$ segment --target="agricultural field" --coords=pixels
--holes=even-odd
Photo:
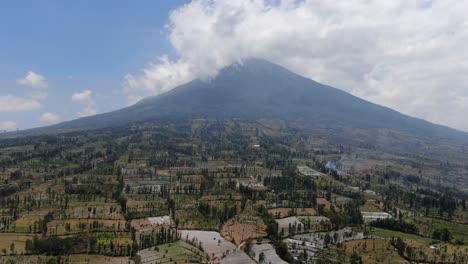
[[[366,240],[355,240],[346,242],[341,245],[337,250],[341,250],[347,255],[345,256],[351,257],[354,253],[358,254],[361,258],[363,263],[379,263],[400,264],[409,263],[404,258],[398,255],[395,251],[389,240],[379,239],[368,239]]]
[[[276,218],[282,218],[292,216],[313,216],[317,214],[316,210],[313,208],[271,208],[267,211],[271,214]]]
[[[2,254],[2,255],[11,254],[21,254],[26,253],[25,248],[25,244],[28,239],[32,240],[34,236],[34,235],[30,234],[12,233],[0,233],[0,250]]]
[[[187,263],[187,261],[194,262],[200,262],[208,259],[207,258],[206,254],[198,248],[184,241],[180,240],[174,243],[170,243],[148,248],[138,251],[140,258],[142,264],[162,263]]]
[[[289,217],[288,217],[280,219],[276,219],[278,226],[279,233],[283,236],[289,236],[289,235],[303,232],[304,228],[304,224],[297,217],[293,216]]]
[[[111,220],[89,219],[68,219],[66,220],[53,220],[47,223],[48,235],[51,236],[57,236],[73,234],[81,233],[85,231],[90,232],[127,232],[126,222],[123,220]]]
[[[59,261],[69,263],[178,263],[259,263],[354,263],[360,259],[364,263],[384,262],[402,263],[406,260],[466,263],[468,236],[464,219],[468,214],[462,199],[427,188],[402,185],[402,178],[408,177],[388,167],[378,167],[379,162],[368,162],[360,157],[378,157],[377,153],[367,150],[359,150],[360,158],[350,158],[345,147],[324,144],[323,139],[271,132],[271,128],[261,127],[257,124],[214,123],[208,120],[199,120],[195,123],[158,125],[154,124],[93,132],[71,131],[55,136],[37,135],[20,139],[0,139],[0,263],[52,263]],[[317,176],[303,175],[297,166],[306,166],[317,172]],[[332,161],[346,173],[327,168]],[[375,222],[389,215],[391,222]],[[351,168],[355,159],[364,162]]]
[[[248,219],[242,219],[236,218],[238,219],[229,220],[222,225],[220,232],[223,237],[237,245],[239,245],[244,241],[251,238],[264,237],[267,235],[266,230],[266,226],[261,219],[256,219],[254,218],[250,220]]]
[[[467,224],[461,223],[452,222],[440,219],[436,219],[422,216],[415,216],[410,218],[406,220],[415,224],[418,229],[420,234],[424,236],[430,237],[433,235],[434,231],[438,230],[447,229],[451,235],[451,239],[456,240],[460,242],[460,244],[468,243],[468,231],[467,233],[468,226]]]

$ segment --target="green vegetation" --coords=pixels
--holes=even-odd
[[[212,241],[216,249],[225,246],[230,249],[247,242],[241,248],[251,255],[250,245],[264,237],[270,244],[270,252],[289,262],[306,263],[359,263],[371,258],[368,246],[352,245],[360,250],[354,254],[341,245],[368,235],[386,238],[383,248],[391,241],[405,259],[417,253],[416,259],[430,256],[429,246],[435,242],[450,248],[435,257],[451,261],[464,256],[463,246],[468,240],[466,229],[466,206],[463,196],[451,189],[443,190],[426,185],[424,177],[415,178],[398,172],[404,164],[382,167],[380,161],[389,159],[392,163],[401,160],[366,148],[332,143],[288,128],[274,129],[275,121],[194,120],[175,122],[147,123],[126,127],[65,132],[0,139],[0,253],[6,257],[22,256],[30,258],[49,255],[57,258],[87,255],[114,257],[141,262],[201,261],[214,258],[199,240],[180,237],[181,230],[218,231],[226,241]],[[365,225],[361,212],[367,210],[391,214],[393,219],[378,220]],[[299,238],[294,246],[287,241],[302,235],[309,235],[316,230],[321,230],[317,249]],[[307,175],[299,172],[298,165],[309,167],[313,174]],[[232,252],[213,253],[223,258]],[[286,216],[295,220],[288,226]],[[268,212],[281,212],[276,217]],[[205,232],[209,240],[213,233]]]
[[[372,228],[372,230],[371,234],[374,235],[389,238],[399,237],[405,240],[409,240],[416,241],[423,244],[428,245],[430,245],[434,240],[434,239],[417,235],[411,234],[395,231],[385,229],[377,228]]]
[[[369,223],[370,226],[382,228],[411,234],[415,234],[419,233],[417,228],[414,224],[405,222],[406,221],[391,219],[392,218],[388,219],[379,219],[375,221]]]

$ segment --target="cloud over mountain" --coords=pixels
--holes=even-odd
[[[374,102],[397,109],[405,113],[468,131],[468,122],[464,116],[468,109],[468,74],[468,54],[465,50],[468,43],[468,19],[465,13],[468,8],[468,3],[454,0],[439,1],[417,0],[376,1],[366,2],[355,0],[331,1],[324,0],[300,1],[221,0],[217,1],[199,0],[182,6],[171,13],[168,25],[168,38],[177,55],[173,60],[163,56],[139,73],[127,75],[124,80],[124,93],[130,98],[159,94],[195,78],[212,78],[223,67],[250,57],[264,58],[287,67],[302,75],[337,87]]]

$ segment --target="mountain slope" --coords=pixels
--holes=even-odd
[[[154,121],[166,119],[215,118],[239,118],[252,120],[262,118],[280,119],[290,121],[299,121],[311,125],[344,126],[354,128],[381,128],[401,131],[421,136],[468,142],[468,133],[463,132],[404,115],[391,109],[368,102],[345,92],[316,82],[293,73],[277,65],[262,60],[252,59],[247,61],[242,65],[233,65],[222,70],[213,80],[206,82],[199,80],[195,80],[158,96],[147,98],[132,106],[116,111],[62,123],[52,127],[55,128],[101,127],[122,125],[143,121]]]

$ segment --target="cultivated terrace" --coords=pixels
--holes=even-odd
[[[306,135],[287,127],[275,126],[275,121],[201,120],[147,123],[118,128],[61,131],[47,134],[36,133],[18,137],[0,139],[0,263],[285,263],[468,263],[468,212],[466,208],[466,193],[444,184],[433,168],[450,171],[455,169],[449,163],[420,166],[429,159],[380,152],[367,145],[344,145],[325,140],[319,136]]]

